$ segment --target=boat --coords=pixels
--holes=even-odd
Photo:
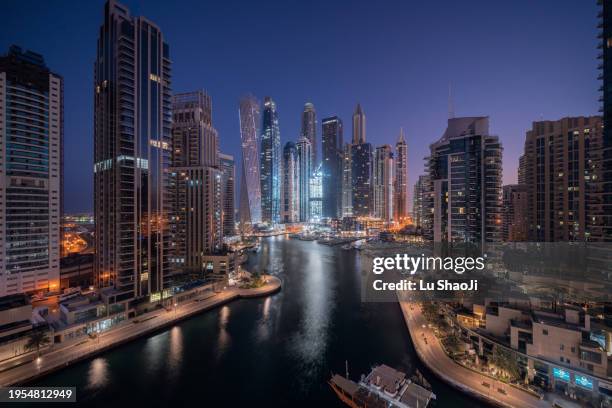
[[[345,250],[351,250],[353,249],[351,245],[352,244],[346,244],[342,246],[342,249]]]
[[[348,368],[346,375],[333,374],[328,382],[331,388],[342,402],[352,408],[426,408],[436,397],[434,393],[410,379],[406,378],[406,374],[383,364],[374,367],[368,376],[363,376],[358,383],[348,379]]]

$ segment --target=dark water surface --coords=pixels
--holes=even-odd
[[[191,318],[166,331],[127,344],[90,360],[79,363],[39,380],[35,385],[76,386],[80,405],[115,407],[124,406],[156,407],[161,406],[261,406],[276,407],[299,406],[343,406],[326,383],[332,372],[344,373],[347,359],[351,378],[356,381],[361,374],[367,374],[372,365],[383,363],[411,374],[418,368],[431,383],[438,398],[436,407],[464,407],[485,406],[440,382],[420,364],[415,353],[398,305],[394,303],[362,303],[360,297],[359,255],[354,251],[344,251],[339,247],[328,247],[315,243],[275,237],[263,240],[261,251],[249,260],[248,269],[263,271],[279,276],[283,281],[282,292],[267,298],[241,300]]]

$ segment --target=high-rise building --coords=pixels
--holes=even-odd
[[[261,202],[262,221],[269,224],[278,224],[280,220],[281,156],[280,134],[278,116],[275,102],[269,97],[265,97],[264,102],[260,157]]]
[[[601,30],[598,39],[599,43],[598,48],[602,50],[597,57],[603,61],[599,66],[601,70],[600,78],[603,82],[601,88],[603,95],[601,96],[603,117],[603,133],[598,143],[592,146],[593,154],[593,159],[596,163],[596,175],[595,180],[591,180],[590,202],[589,206],[590,232],[590,240],[601,242],[612,242],[612,3],[608,0],[599,1],[601,10],[598,16],[600,20],[598,26]],[[605,259],[604,263],[610,263],[612,255],[608,253],[600,255],[599,259]]]
[[[373,174],[372,178],[373,188],[373,209],[372,214],[375,218],[379,218],[388,223],[393,220],[394,184],[394,161],[392,149],[390,145],[384,145],[376,148],[374,153],[373,162]]]
[[[192,92],[175,94],[172,98],[172,115],[173,119],[172,130],[172,167],[203,166],[219,167],[219,147],[218,134],[212,123],[212,101],[210,96],[203,91]]]
[[[309,200],[309,205],[310,217],[309,221],[313,223],[317,223],[321,221],[322,217],[323,205],[323,187],[322,182],[323,178],[321,168],[321,164],[320,164],[313,173],[309,181],[310,185],[309,192],[310,193]]]
[[[502,240],[508,242],[527,241],[527,226],[525,221],[527,216],[527,198],[526,185],[517,184],[503,186]]]
[[[306,138],[300,138],[296,145],[297,149],[297,153],[299,176],[298,182],[299,186],[299,221],[304,222],[308,222],[310,217],[310,178],[312,174],[311,151],[311,146],[310,141]]]
[[[318,163],[318,152],[317,129],[316,112],[313,103],[306,103],[303,110],[301,120],[301,132],[300,137],[306,138],[310,141],[311,145],[311,162],[314,170]]]
[[[526,137],[522,164],[527,195],[527,215],[528,237],[529,241],[567,241],[584,240],[590,236],[590,221],[587,217],[589,200],[590,183],[596,171],[597,160],[593,157],[594,149],[590,146],[598,145],[601,140],[603,123],[600,116],[564,118],[556,121],[542,121],[534,122]]]
[[[169,48],[159,27],[144,17],[132,17],[126,7],[114,1],[107,1],[97,43],[96,61],[94,67],[94,213],[96,229],[94,273],[97,287],[113,287],[117,290],[115,300],[147,296],[156,299],[164,287],[164,278],[168,275],[170,244],[169,217],[172,208],[169,193],[170,175],[168,171],[170,154],[171,117],[170,62]]]
[[[343,145],[342,156],[342,217],[352,217],[352,177],[351,148],[351,144],[347,143]]]
[[[352,188],[352,214],[356,217],[366,217],[371,215],[372,209],[372,187],[371,183],[372,171],[372,148],[370,143],[362,143],[351,145],[351,166]]]
[[[501,226],[502,218],[502,147],[497,136],[489,135],[489,117],[464,117],[448,119],[448,126],[443,136],[430,146],[430,155],[427,159],[428,178],[429,176],[427,202],[428,228],[424,230],[426,236],[437,242],[464,242],[476,244],[501,241],[502,235]]]
[[[222,209],[223,231],[223,237],[227,237],[235,235],[235,163],[234,156],[220,153],[219,156],[219,160],[222,177]]]
[[[31,51],[22,51],[21,47],[11,46],[7,54],[0,57],[0,269],[0,297],[23,292],[46,291],[58,291],[60,287],[60,268],[63,162],[63,78],[48,69],[42,56]]]
[[[400,134],[396,144],[395,165],[395,192],[394,201],[395,221],[400,222],[409,216],[408,202],[408,148],[404,136],[403,129],[400,129]]]
[[[287,142],[284,147],[283,152],[282,179],[281,188],[281,221],[284,223],[294,223],[299,221],[299,199],[300,195],[299,174],[299,165],[297,148],[294,142]]]
[[[365,143],[366,139],[366,117],[362,109],[360,104],[358,103],[355,111],[353,115],[353,123],[352,144],[361,144]]]
[[[258,150],[259,138],[260,114],[260,105],[256,98],[250,94],[240,99],[239,112],[242,154],[240,200],[239,210],[241,227],[261,223],[261,206],[260,163]]]
[[[412,214],[413,220],[413,224],[415,228],[422,229],[426,229],[426,223],[425,221],[427,217],[425,213],[427,209],[425,204],[427,201],[426,197],[428,189],[428,178],[424,175],[420,175],[417,180],[414,186],[413,197],[413,210]]]
[[[370,216],[372,211],[372,187],[371,183],[372,171],[372,148],[370,144],[366,142],[366,118],[360,104],[358,102],[353,118],[353,131],[352,145],[350,146],[351,186],[352,215],[356,217],[363,217]]]
[[[233,184],[233,158],[230,163],[220,161],[220,154],[218,150],[217,132],[212,123],[212,99],[202,91],[174,95],[172,99],[172,162],[171,173],[173,180],[172,186],[173,208],[172,226],[173,238],[173,253],[171,263],[175,271],[186,270],[194,272],[203,272],[203,256],[215,252],[221,248],[223,240],[226,189],[233,190],[233,186],[229,188],[228,184]],[[233,211],[233,191],[230,192],[232,198],[230,211]]]
[[[321,169],[323,180],[323,209],[322,216],[325,218],[338,219],[342,217],[342,191],[343,169],[343,124],[341,119],[336,116],[322,119],[322,165]]]

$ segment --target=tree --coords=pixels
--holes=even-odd
[[[497,346],[493,348],[493,352],[489,360],[490,363],[494,365],[498,368],[507,376],[510,381],[514,381],[520,377],[520,370],[517,361],[516,356],[511,352],[501,347]]]
[[[425,301],[422,306],[423,314],[428,321],[432,322],[436,322],[439,318],[439,307],[436,303],[429,301]]]
[[[30,335],[26,344],[25,345],[25,349],[29,351],[36,350],[39,357],[40,355],[40,349],[45,346],[49,344],[51,341],[46,332],[39,330],[34,330]]]

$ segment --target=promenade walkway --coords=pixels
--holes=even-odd
[[[468,394],[485,400],[496,405],[505,407],[538,408],[550,407],[551,403],[540,399],[529,393],[480,373],[471,370],[458,364],[447,355],[438,339],[422,314],[420,304],[400,300],[400,306],[413,343],[418,356],[423,363],[442,380]],[[490,384],[489,388],[482,384]]]
[[[222,305],[239,298],[250,298],[264,296],[278,292],[281,287],[281,280],[273,276],[266,276],[267,283],[261,287],[252,289],[229,288],[212,296],[204,298],[195,298],[180,304],[170,310],[161,309],[141,315],[98,336],[94,339],[87,339],[76,344],[57,347],[39,358],[0,372],[0,386],[7,386],[21,384],[67,366],[73,363],[93,356],[111,348],[172,325],[181,320],[202,312]]]

